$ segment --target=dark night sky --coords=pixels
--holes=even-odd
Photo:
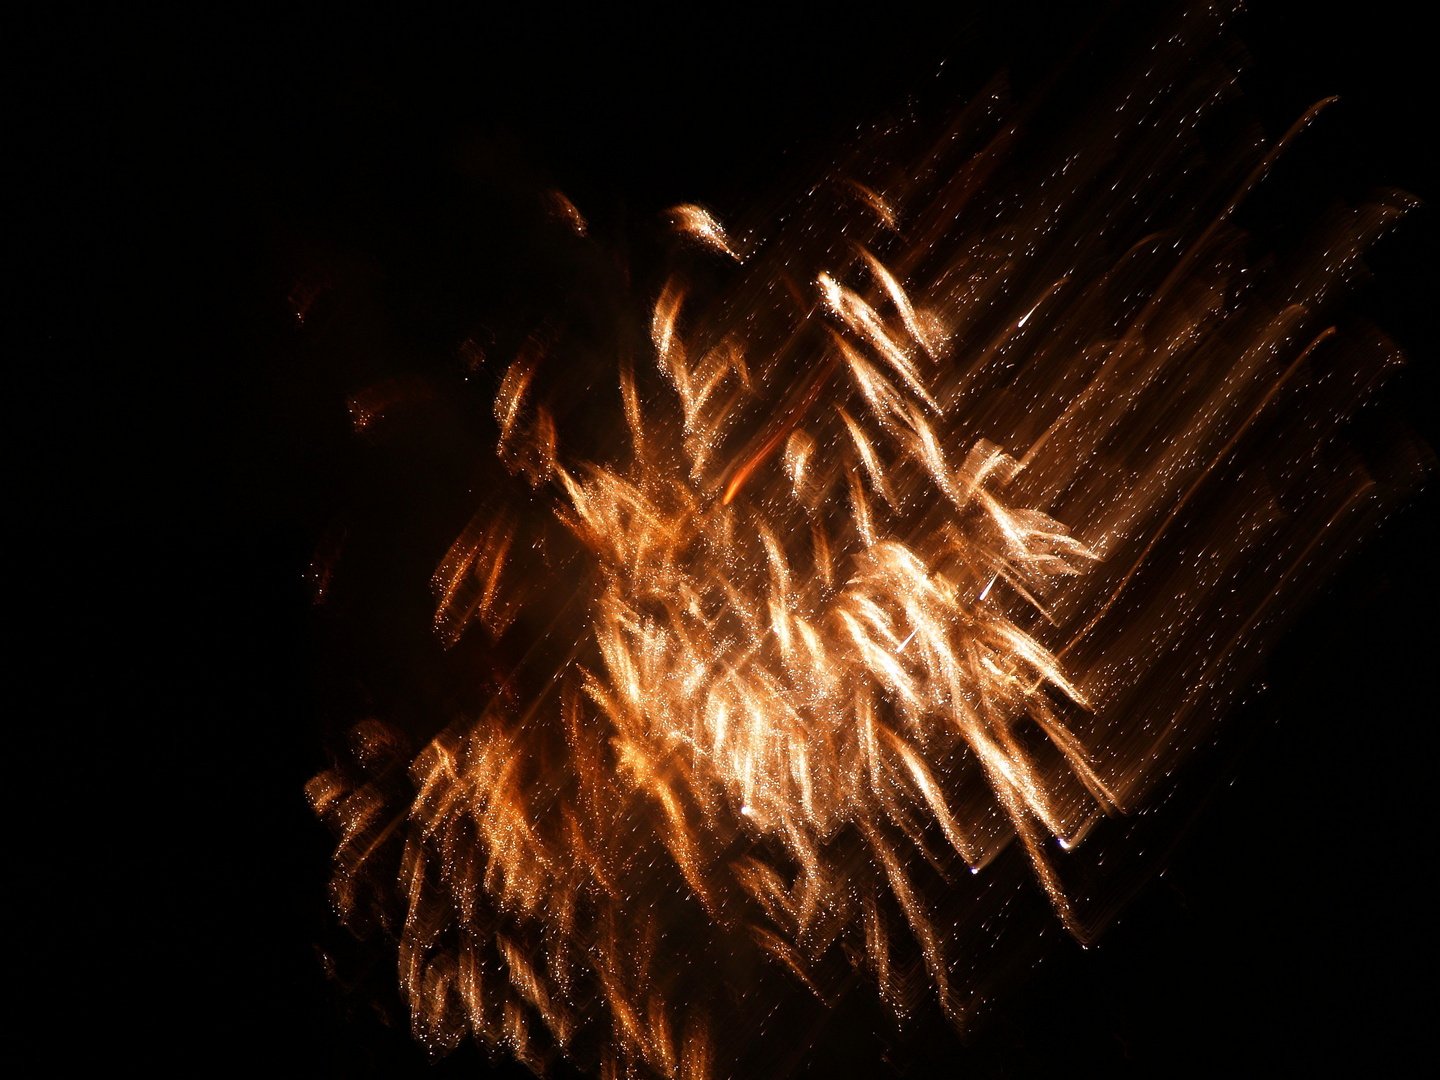
[[[472,1046],[434,1067],[403,1030],[324,979],[315,948],[328,934],[323,890],[329,839],[304,806],[300,785],[325,762],[325,733],[341,723],[316,675],[322,633],[301,579],[314,545],[349,495],[324,433],[343,425],[344,373],[297,371],[289,290],[317,265],[368,275],[418,357],[454,348],[439,331],[524,294],[544,258],[500,275],[492,256],[519,243],[504,208],[553,183],[602,220],[640,222],[681,200],[732,210],[800,162],[820,162],[854,127],[924,90],[941,59],[983,77],[1008,64],[1019,83],[1046,69],[1080,25],[1025,4],[999,15],[954,10],[837,27],[803,14],[744,16],[733,10],[567,20],[541,11],[422,27],[378,17],[238,14],[199,25],[130,28],[66,53],[53,96],[35,96],[35,116],[87,117],[72,144],[50,135],[54,201],[71,207],[42,272],[52,297],[104,279],[144,300],[159,355],[175,344],[174,369],[143,359],[102,377],[146,402],[118,435],[102,487],[136,463],[179,526],[137,536],[187,569],[178,670],[159,695],[164,718],[141,748],[178,769],[137,799],[179,825],[132,824],[147,884],[167,883],[136,918],[158,944],[125,962],[192,1018],[158,1037],[189,1072],[237,1062],[324,1075],[491,1075]],[[1397,513],[1306,612],[1231,725],[1233,760],[1171,862],[1095,949],[1062,945],[966,1048],[945,1032],[923,1031],[912,1049],[914,1075],[1180,1074],[1283,1069],[1389,1074],[1429,1040],[1434,927],[1425,856],[1436,750],[1428,676],[1434,653],[1433,493]],[[1314,5],[1257,5],[1234,26],[1255,61],[1245,85],[1273,133],[1327,93],[1343,101],[1302,152],[1300,199],[1354,198],[1381,184],[1440,198],[1430,152],[1434,93],[1412,4],[1384,3],[1325,18]],[[1369,259],[1378,279],[1356,302],[1411,354],[1365,422],[1409,425],[1435,445],[1434,209],[1421,207]],[[873,1042],[854,1035],[819,1053],[809,1075],[890,1075]],[[53,301],[51,359],[79,355],[101,316]],[[380,362],[361,329],[355,331],[358,369]],[[126,254],[135,242],[156,253],[154,275]]]

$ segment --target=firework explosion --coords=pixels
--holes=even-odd
[[[962,1028],[986,999],[1009,895],[1038,887],[1067,932],[1088,942],[1111,920],[1128,887],[1123,840],[1100,843],[1097,824],[1163,803],[1168,778],[1203,741],[1294,603],[1414,474],[1409,464],[1378,480],[1335,434],[1397,355],[1378,334],[1342,333],[1330,313],[1365,250],[1410,204],[1400,192],[1329,218],[1308,251],[1280,268],[1254,260],[1234,214],[1329,102],[1319,102],[1276,141],[1233,130],[1234,79],[1220,49],[1222,17],[1190,12],[1074,124],[1042,145],[1028,137],[1044,90],[1016,104],[998,78],[938,127],[902,123],[872,132],[786,212],[730,227],[702,207],[680,205],[664,216],[673,254],[639,321],[616,315],[604,330],[548,319],[502,362],[493,407],[495,457],[515,482],[486,497],[433,574],[434,630],[446,646],[485,638],[487,707],[453,723],[416,753],[379,719],[355,727],[345,760],[309,783],[310,802],[338,831],[332,896],[343,921],[393,936],[415,1036],[442,1052],[469,1035],[540,1070],[559,1055],[602,1074],[697,1078],[779,1071],[765,1020],[868,979],[897,1018],[934,1005]],[[389,380],[351,398],[353,425],[362,433],[425,391]],[[595,249],[582,206],[556,191],[543,198],[552,227]],[[1031,881],[1000,876],[996,857],[1013,842],[1025,851]],[[566,373],[599,367],[609,374],[580,385]],[[472,341],[473,366],[496,364]]]

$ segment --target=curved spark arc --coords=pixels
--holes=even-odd
[[[570,460],[541,390],[548,346],[527,345],[508,368],[496,397],[497,453],[584,551],[589,579],[524,651],[528,699],[501,692],[478,720],[451,726],[409,765],[414,794],[403,816],[386,818],[382,793],[335,771],[311,782],[312,802],[341,827],[335,898],[347,914],[361,869],[379,847],[402,833],[400,965],[417,1036],[443,1050],[469,1032],[538,1068],[555,1051],[596,1062],[602,1072],[705,1077],[715,1063],[714,995],[695,986],[714,970],[713,943],[676,943],[677,910],[701,909],[720,938],[739,931],[818,998],[836,953],[867,969],[897,1014],[912,1008],[894,958],[900,933],[909,932],[938,1003],[957,1024],[974,1008],[933,882],[956,888],[1017,839],[1062,924],[1082,941],[1104,920],[1077,910],[1057,864],[1108,813],[1136,808],[1180,754],[1173,742],[1271,607],[1369,487],[1295,514],[1253,489],[1222,496],[1214,528],[1242,538],[1142,592],[1142,604],[1175,606],[1162,617],[1133,618],[1142,640],[1111,614],[1170,527],[1334,333],[1319,317],[1340,274],[1405,207],[1403,198],[1359,209],[1327,238],[1325,267],[1273,303],[1235,286],[1243,239],[1227,219],[1321,102],[1223,194],[1224,170],[1189,193],[1212,212],[1158,231],[1123,212],[1163,179],[1220,90],[1172,85],[1157,75],[1147,87],[1175,122],[1173,135],[1141,137],[1135,162],[1070,155],[1050,187],[989,218],[978,210],[1022,133],[985,95],[930,188],[875,171],[833,185],[863,195],[867,224],[823,204],[787,234],[745,245],[740,284],[722,301],[696,295],[681,272],[660,289],[649,318],[654,368],[669,390],[654,394],[650,369],[620,357],[616,382],[630,446],[605,461]],[[435,573],[436,630],[452,645],[472,622],[502,640],[540,587],[524,559],[538,526],[511,511],[478,513]],[[740,261],[726,231],[710,213],[686,205],[669,220],[702,249]],[[1199,648],[1186,620],[1232,579],[1247,590]],[[1169,682],[1179,703],[1155,725],[1156,672],[1187,651]],[[1146,119],[1139,107],[1119,110],[1091,136],[1098,145]],[[1219,27],[1194,15],[1178,57]],[[1285,568],[1268,582],[1245,577],[1247,561]],[[1354,392],[1340,387],[1336,417],[1354,406]],[[1084,205],[1110,179],[1108,202]]]

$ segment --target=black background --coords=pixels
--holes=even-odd
[[[480,315],[528,287],[492,268],[507,255],[534,276],[501,212],[467,205],[479,190],[500,209],[552,183],[603,220],[641,221],[682,200],[734,211],[788,170],[823,161],[855,126],[926,92],[942,59],[960,87],[1009,65],[1019,86],[1047,70],[1092,15],[1018,4],[1001,14],[963,6],[889,11],[851,22],[819,11],[659,11],[627,14],[473,13],[456,22],[247,9],[201,22],[69,23],[36,29],[45,72],[22,100],[45,230],[35,347],[48,369],[86,382],[103,443],[82,484],[135,549],[118,651],[135,648],[108,696],[147,721],[127,726],[119,837],[108,864],[128,882],[104,945],[87,946],[126,1016],[125,1033],[190,1072],[259,1067],[324,1075],[519,1074],[466,1048],[433,1066],[404,1029],[325,979],[316,949],[327,933],[324,888],[329,837],[306,809],[300,785],[325,763],[324,734],[351,717],[319,716],[315,618],[302,576],[335,504],[322,439],[306,433],[345,425],[343,391],[365,381],[294,372],[292,287],[316,263],[379,267],[379,293],[410,314],[412,348],[433,354],[453,345],[425,338],[423,295],[446,326],[470,303]],[[967,1044],[942,1030],[920,1032],[907,1060],[914,1075],[1174,1074],[1281,1070],[1389,1074],[1430,1044],[1435,905],[1428,887],[1435,764],[1433,494],[1397,512],[1306,611],[1235,718],[1234,760],[1160,876],[1094,949],[1063,944]],[[1289,162],[1293,200],[1318,206],[1386,184],[1437,197],[1430,147],[1435,113],[1417,5],[1386,3],[1350,9],[1258,4],[1234,26],[1254,60],[1245,87],[1274,134],[1317,98],[1337,92],[1343,101]],[[1434,209],[1422,206],[1369,259],[1378,280],[1356,302],[1411,355],[1363,422],[1413,428],[1435,444]],[[812,1075],[891,1075],[861,1011],[815,1047]],[[462,185],[457,160],[481,165]]]

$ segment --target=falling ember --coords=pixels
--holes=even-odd
[[[1235,213],[1326,104],[1321,102],[1274,144],[1233,140],[1203,168],[1193,164],[1229,87],[1211,68],[1223,21],[1210,10],[1186,14],[1106,110],[1092,111],[1052,148],[1025,144],[1036,102],[1010,103],[1002,80],[990,85],[939,133],[902,126],[873,134],[788,215],[742,230],[744,260],[714,215],[690,204],[668,211],[668,225],[687,239],[646,304],[647,349],[617,333],[603,389],[584,404],[591,424],[616,432],[607,455],[574,451],[562,389],[575,344],[549,322],[510,354],[467,346],[502,363],[492,408],[494,457],[520,483],[481,505],[433,573],[434,631],[447,650],[478,634],[489,644],[491,701],[410,755],[379,720],[355,728],[349,759],[309,782],[310,803],[339,833],[331,891],[342,920],[377,920],[393,932],[414,1034],[436,1052],[470,1036],[539,1070],[558,1054],[605,1076],[754,1076],[768,1060],[761,1033],[732,1034],[783,997],[829,1002],[858,977],[899,1017],[931,1003],[962,1028],[991,993],[985,962],[1010,892],[1036,889],[1067,933],[1089,942],[1110,922],[1125,888],[1102,855],[1126,848],[1105,826],[1164,801],[1170,778],[1252,674],[1254,657],[1360,530],[1420,473],[1416,463],[1376,478],[1334,436],[1396,353],[1381,337],[1342,333],[1331,313],[1366,248],[1412,203],[1398,192],[1326,220],[1308,257],[1282,271],[1252,261]],[[427,394],[392,380],[351,398],[357,431]],[[546,212],[577,243],[598,243],[573,201],[550,191]],[[1030,879],[986,883],[1013,843]]]

